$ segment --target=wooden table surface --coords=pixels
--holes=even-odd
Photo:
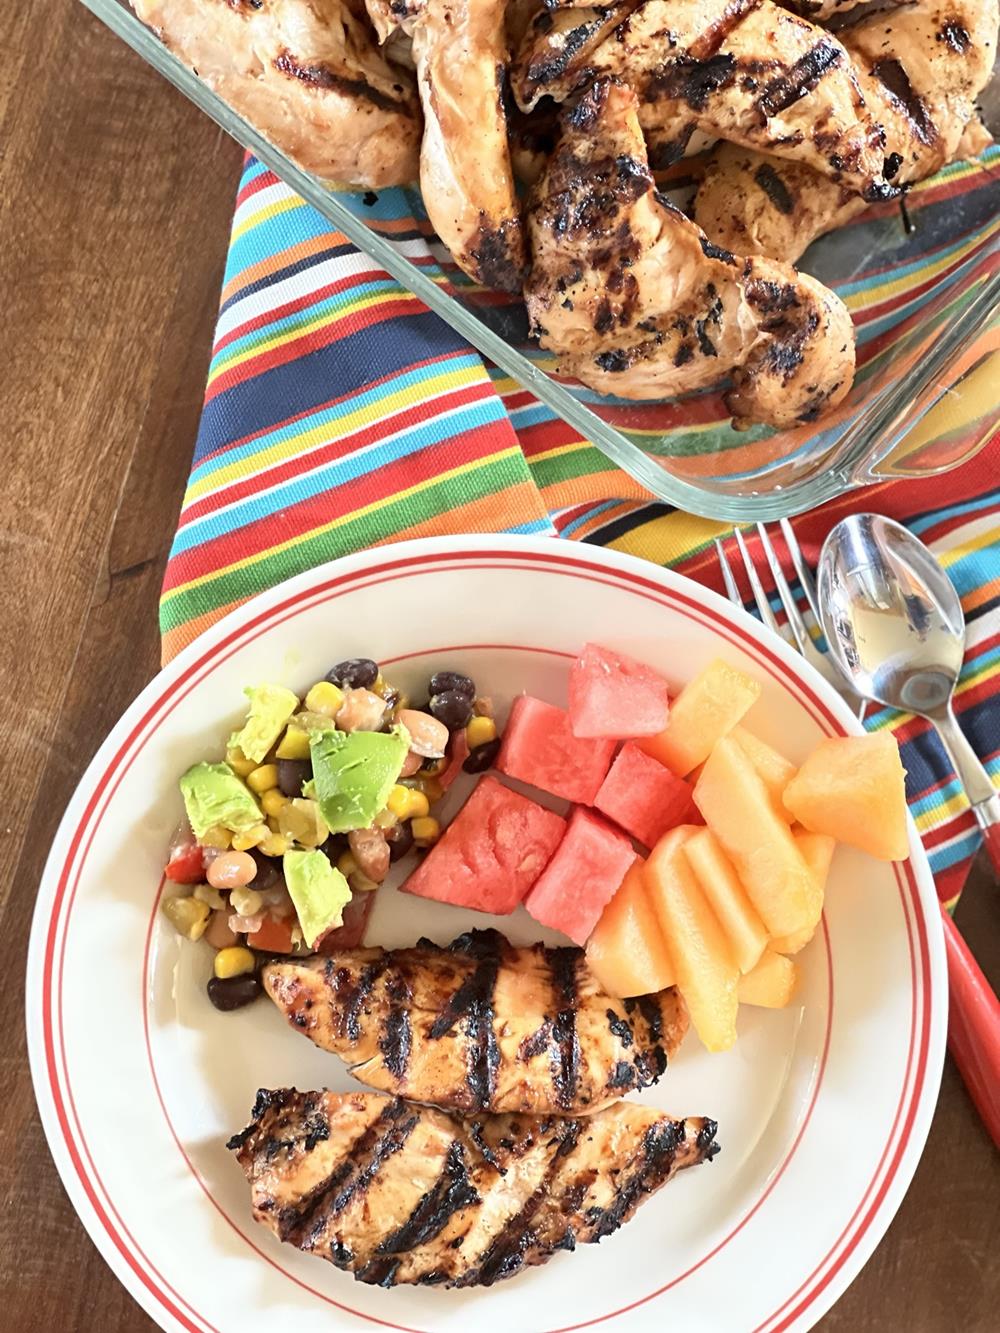
[[[0,673],[5,761],[0,826],[0,936],[5,942],[9,980],[0,993],[0,1078],[0,1327],[13,1333],[37,1329],[62,1333],[137,1333],[154,1327],[114,1278],[77,1221],[53,1167],[37,1117],[28,1069],[23,1022],[23,968],[36,885],[62,809],[99,742],[158,666],[157,595],[194,440],[241,151],[72,0],[51,0],[47,5],[6,5],[0,24],[0,379],[6,439],[0,543]],[[999,1162],[949,1062],[926,1152],[898,1216],[860,1277],[820,1326],[827,1333],[877,1329],[930,1333],[995,1329],[1000,1323],[1000,1273],[995,1238],[1000,1228]],[[1000,979],[1000,936],[995,889],[982,874],[959,908],[959,923],[994,981]],[[852,1137],[865,1131],[863,1103],[830,1153],[849,1152]],[[774,1237],[774,1263],[781,1263],[781,1236]]]

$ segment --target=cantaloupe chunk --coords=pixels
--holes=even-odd
[[[647,753],[669,768],[680,778],[687,775],[707,758],[717,741],[737,724],[761,694],[760,682],[719,659],[710,663],[685,686],[672,704],[667,727],[655,736],[641,738],[637,742]]]
[[[640,861],[634,864],[604,911],[586,945],[587,963],[609,996],[624,998],[657,992],[675,984],[676,978],[665,940],[645,887],[642,870],[644,862]]]
[[[802,828],[793,828],[793,837],[811,872],[819,898],[821,915],[827,878],[836,844],[834,840],[826,835],[813,833]],[[771,945],[774,951],[784,954],[796,954],[812,940],[819,923],[819,915],[815,923],[799,932],[785,936],[772,938]]]
[[[738,984],[738,998],[741,1003],[770,1008],[786,1007],[792,999],[797,984],[798,976],[796,964],[790,959],[768,949],[753,970],[741,977]]]
[[[797,771],[795,766],[775,749],[739,724],[730,733],[739,743],[753,763],[769,792],[781,817],[790,820],[781,800],[785,788]]]
[[[820,742],[785,789],[783,798],[787,811],[806,828],[858,848],[883,861],[904,860],[909,855],[904,777],[898,746],[890,732],[884,731],[862,736],[826,738]]]
[[[786,823],[777,814],[767,788],[740,743],[726,736],[713,748],[695,787],[693,799],[733,865],[740,880],[770,935],[789,936],[817,924],[822,906],[811,873]]]
[[[684,853],[707,900],[727,937],[732,955],[741,973],[748,973],[759,960],[768,942],[768,933],[739,880],[733,867],[711,829],[701,828],[687,839],[683,846]]]
[[[676,972],[676,981],[698,1035],[709,1052],[729,1049],[736,1039],[737,991],[738,969],[720,925],[698,883],[683,852],[686,841],[696,830],[695,826],[682,826],[667,833],[654,849],[644,868],[643,876],[653,909],[661,925]]]

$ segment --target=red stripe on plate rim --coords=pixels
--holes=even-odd
[[[55,891],[46,940],[42,977],[42,1021],[48,1086],[66,1151],[97,1220],[131,1271],[166,1311],[185,1328],[198,1331],[180,1305],[215,1333],[213,1327],[168,1284],[136,1242],[113,1205],[87,1147],[72,1096],[61,1019],[59,1023],[60,1068],[56,1061],[52,986],[55,979],[59,1012],[67,932],[64,928],[58,966],[54,976],[55,947],[63,915],[67,927],[87,855],[102,817],[132,763],[171,712],[204,678],[253,639],[316,605],[345,593],[449,566],[460,570],[546,567],[548,572],[622,589],[688,615],[757,660],[828,734],[845,732],[833,712],[767,645],[693,597],[632,571],[589,561],[575,553],[487,550],[428,552],[388,560],[378,567],[332,577],[316,586],[301,590],[240,624],[193,661],[149,705],[105,767],[73,831]],[[909,909],[912,904],[917,923],[921,962],[919,974],[912,966],[912,1014],[915,1018],[919,983],[924,1009],[913,1085],[901,1135],[887,1173],[860,1225],[832,1266],[775,1330],[786,1328],[814,1302],[842,1268],[875,1219],[903,1159],[926,1081],[931,1016],[929,947],[915,877],[909,862],[895,870],[913,955]],[[764,1324],[769,1324],[812,1283],[830,1261],[874,1189],[902,1114],[913,1057],[914,1028],[911,1024],[910,1048],[899,1106],[887,1144],[866,1195],[834,1247],[806,1282]],[[759,1208],[793,1156],[811,1115],[822,1078],[822,1065],[810,1105],[788,1156],[762,1196],[730,1234],[686,1273],[623,1309],[632,1309],[666,1291],[717,1253]],[[326,1301],[370,1322],[412,1333],[421,1332],[383,1320],[321,1296]],[[92,1175],[88,1175],[70,1130],[66,1104],[77,1124],[79,1140]],[[622,1314],[617,1310],[553,1333],[563,1333]],[[825,924],[826,943],[832,1012],[832,966]],[[67,897],[70,877],[84,837],[86,841]],[[148,1042],[148,1020],[144,990],[142,1000]],[[823,1062],[829,1045],[829,1015]],[[151,1066],[156,1095],[163,1101]],[[97,1193],[98,1187],[108,1203],[106,1210]],[[112,1225],[109,1213],[117,1220],[120,1232]],[[169,1130],[177,1140],[164,1107]],[[178,1147],[193,1172],[179,1140]],[[88,829],[100,804],[96,822]]]

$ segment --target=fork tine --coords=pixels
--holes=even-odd
[[[780,635],[781,631],[746,545],[744,537],[740,528],[735,528],[734,533],[741,555],[749,582],[758,611],[764,624]]]
[[[723,542],[717,538],[714,544],[721,571],[722,579],[728,599],[735,605],[742,607],[743,603]]]
[[[807,654],[807,644],[810,640],[809,631],[803,620],[763,522],[756,525],[763,549],[780,600],[787,617],[790,629],[800,653]]]
[[[817,627],[820,623],[817,593],[814,579],[804,560],[799,542],[790,522],[787,518],[781,518],[780,527],[786,543],[798,581],[803,590]]]

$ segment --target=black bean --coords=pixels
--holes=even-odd
[[[260,852],[258,848],[251,848],[250,853],[257,866],[257,872],[252,881],[253,889],[263,891],[272,887],[278,879],[278,869],[273,859]]]
[[[414,839],[408,823],[399,823],[383,831],[389,846],[390,861],[394,862],[402,858],[412,848]]]
[[[429,693],[433,695],[451,691],[455,691],[466,696],[471,700],[476,696],[476,686],[472,679],[460,673],[449,671],[439,671],[432,676],[429,685]]]
[[[340,687],[369,689],[374,685],[379,673],[378,663],[370,659],[359,658],[346,660],[339,663],[327,673],[326,680]]]
[[[451,731],[456,731],[464,727],[472,717],[472,701],[468,696],[455,690],[449,690],[430,696],[429,707],[431,714]]]
[[[302,796],[302,784],[313,777],[311,760],[298,760],[278,759],[278,785],[281,792],[291,798],[298,798]]]
[[[468,773],[474,774],[483,772],[492,766],[499,752],[502,740],[498,737],[473,749],[463,763],[463,770]]]
[[[226,1012],[241,1008],[254,1001],[262,992],[262,985],[255,973],[247,973],[242,975],[224,979],[214,977],[209,980],[207,987],[208,996],[211,1002],[218,1010]]]

